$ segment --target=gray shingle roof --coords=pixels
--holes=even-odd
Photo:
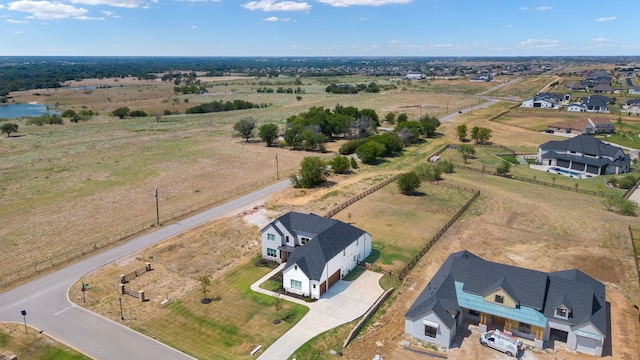
[[[591,136],[580,135],[563,141],[550,141],[540,145],[540,149],[549,151],[558,150],[565,150],[585,154],[614,157],[615,155],[620,149],[619,147],[607,144]]]
[[[353,226],[334,219],[326,218],[313,214],[304,214],[296,212],[290,212],[273,221],[279,221],[291,232],[295,234],[303,234],[303,236],[311,236],[309,241],[304,245],[297,248],[289,257],[287,261],[286,269],[297,264],[302,271],[312,280],[320,280],[325,264],[366,232]]]
[[[481,295],[494,289],[501,288],[522,305],[536,309],[547,317],[559,321],[554,315],[555,308],[563,304],[570,309],[571,315],[566,322],[572,325],[578,325],[590,322],[606,336],[606,316],[605,285],[578,270],[570,270],[548,273],[487,261],[465,250],[450,255],[406,313],[405,317],[409,319],[417,319],[429,311],[436,311],[438,306],[453,314],[459,310],[456,294],[455,282],[463,282],[463,291]],[[450,320],[456,320],[450,315]]]

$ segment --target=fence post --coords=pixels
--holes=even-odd
[[[120,275],[120,280],[121,284],[125,284],[127,282],[126,280],[126,276],[123,274]]]
[[[125,293],[125,285],[126,284],[123,283],[119,284],[120,292],[121,295],[124,295]]]
[[[138,293],[139,295],[139,299],[140,297],[141,302],[145,302],[145,294],[144,290],[140,290]]]

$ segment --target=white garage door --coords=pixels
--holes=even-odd
[[[596,346],[597,346],[597,340],[592,339],[580,336],[577,336],[577,345],[576,350],[580,352],[591,354],[594,354]]]

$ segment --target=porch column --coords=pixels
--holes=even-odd
[[[505,318],[505,320],[504,331],[511,332],[512,332],[512,326],[511,319]]]
[[[487,330],[487,324],[486,326],[487,320],[487,315],[484,313],[480,312],[479,330],[484,332],[485,331]]]

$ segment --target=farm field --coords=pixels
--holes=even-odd
[[[332,108],[337,104],[375,109],[381,117],[387,112],[407,112],[413,119],[424,113],[436,115],[478,103],[476,98],[448,93],[429,93],[409,87],[381,94],[342,96],[325,94],[323,82],[303,79],[304,93],[299,101],[289,94],[257,94],[255,80],[231,79],[226,83],[211,84],[212,96],[175,96],[169,87],[155,89],[152,85],[131,83],[126,96],[118,97],[116,88],[79,93],[77,99],[59,106],[78,109],[85,103],[101,107],[101,115],[86,123],[36,127],[21,124],[19,137],[0,140],[0,149],[10,155],[0,160],[0,178],[3,184],[0,215],[11,220],[0,232],[1,246],[7,249],[0,261],[11,266],[1,272],[20,267],[16,259],[23,257],[38,264],[51,263],[70,252],[104,246],[100,239],[115,240],[132,232],[155,227],[154,189],[159,187],[161,216],[164,222],[217,201],[274,179],[275,153],[279,156],[281,176],[298,166],[301,158],[311,154],[273,148],[231,137],[233,122],[251,115],[261,124],[270,120],[282,125],[287,117],[317,105]],[[391,176],[426,161],[429,155],[446,143],[456,142],[455,125],[491,127],[492,141],[520,151],[530,149],[555,137],[487,120],[513,105],[505,101],[489,108],[466,113],[439,128],[436,137],[406,150],[404,156],[386,159],[376,166],[362,166],[354,174],[330,177],[326,185],[313,190],[288,189],[268,200],[258,218],[242,215],[207,224],[86,276],[82,281],[91,283],[85,307],[119,322],[117,283],[119,275],[153,263],[154,270],[131,283],[133,290],[144,289],[150,301],[144,304],[131,297],[124,297],[125,324],[202,359],[216,354],[230,354],[230,359],[246,356],[256,343],[270,344],[305,313],[305,309],[287,304],[282,312],[290,314],[289,322],[273,325],[275,307],[272,299],[251,293],[247,286],[269,270],[252,266],[259,249],[257,232],[263,221],[290,210],[322,214],[337,204]],[[398,345],[402,338],[404,312],[449,253],[465,249],[491,260],[547,271],[576,267],[606,283],[612,309],[613,358],[637,359],[638,328],[629,318],[640,298],[627,226],[636,220],[606,211],[600,198],[460,170],[444,176],[445,182],[481,190],[481,197],[436,244],[401,284],[385,278],[397,291],[344,354],[347,359],[367,359],[380,352],[387,358],[406,358]],[[421,190],[426,196],[404,197],[391,184],[335,216],[371,232],[380,255],[373,265],[400,268],[414,250],[420,248],[471,195],[423,183]],[[273,104],[267,108],[203,115],[178,115],[120,120],[104,115],[112,109],[128,104],[126,98],[149,90],[158,95],[131,103],[131,109],[185,109],[198,103],[238,99]],[[474,359],[477,342],[466,339],[461,348],[447,353],[450,358]],[[198,277],[204,274],[211,277],[211,304],[201,305]],[[341,329],[322,337],[297,359],[311,358],[318,342],[341,343]],[[559,348],[551,352],[527,353],[541,359],[583,359]],[[501,161],[490,153],[478,153],[477,166],[494,166]],[[548,80],[539,78],[517,85],[518,92],[526,93]],[[71,300],[81,305],[80,283],[71,288]],[[327,144],[331,157],[341,142]],[[29,219],[29,228],[15,219]],[[25,93],[24,99],[44,97]],[[514,165],[513,172],[525,171]]]
[[[120,239],[156,226],[154,191],[158,189],[161,222],[169,222],[176,218],[275,180],[277,153],[280,179],[285,178],[298,167],[301,159],[311,154],[286,149],[268,148],[257,142],[247,143],[232,136],[234,123],[243,117],[254,117],[258,125],[271,121],[283,126],[286,118],[318,105],[333,109],[337,104],[375,109],[382,118],[386,112],[404,112],[415,119],[422,113],[445,114],[447,101],[450,111],[468,106],[475,100],[461,95],[433,94],[398,90],[384,94],[334,95],[324,92],[326,85],[313,79],[303,79],[301,86],[305,92],[299,102],[292,94],[263,94],[256,91],[258,86],[289,86],[290,82],[266,81],[233,78],[208,83],[210,95],[175,95],[170,84],[125,79],[74,81],[73,86],[110,85],[92,90],[64,89],[29,91],[13,95],[16,102],[39,101],[57,105],[59,110],[88,108],[101,114],[86,122],[39,126],[27,125],[25,120],[18,120],[19,132],[10,138],[0,137],[0,150],[4,155],[0,161],[0,217],[7,221],[0,231],[1,261],[5,265],[0,270],[0,287],[9,286],[91,252],[109,246]],[[161,112],[165,110],[184,112],[187,107],[214,100],[231,101],[237,99],[271,105],[265,108],[210,114],[119,119],[106,115],[115,108],[127,106],[131,109]],[[24,219],[28,219],[29,226],[24,226]]]

